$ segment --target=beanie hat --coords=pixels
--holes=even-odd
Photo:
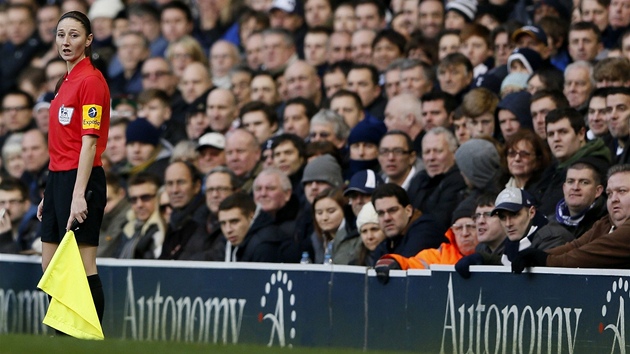
[[[360,122],[351,130],[347,141],[349,146],[355,143],[362,142],[367,142],[372,143],[378,146],[382,137],[384,136],[387,131],[385,124],[379,120],[369,120],[366,118]]]
[[[356,221],[357,229],[360,233],[361,228],[364,224],[371,223],[378,224],[378,216],[372,203],[373,202],[367,202],[362,208],[358,215]]]
[[[513,113],[517,118],[522,128],[527,128],[533,131],[533,126],[530,108],[530,104],[531,94],[526,91],[520,91],[509,94],[504,98],[500,101],[497,107],[497,111],[504,109],[509,111]]]
[[[305,166],[301,183],[313,182],[314,181],[325,182],[335,187],[339,187],[343,185],[343,180],[341,172],[341,168],[335,159],[335,158],[328,154],[321,156],[314,159]]]
[[[147,120],[143,118],[138,118],[128,124],[126,131],[126,145],[134,142],[138,142],[152,145],[157,146],[160,140],[160,131],[156,128]]]
[[[477,88],[482,87],[487,89],[498,95],[499,95],[503,78],[499,75],[501,74],[493,70],[492,72],[480,75],[474,80],[472,84],[473,88]]]
[[[463,144],[456,150],[455,157],[457,166],[465,177],[472,183],[474,187],[480,189],[486,187],[490,181],[494,179],[500,167],[500,160],[499,155],[493,143],[483,139],[471,139]]]
[[[445,13],[451,10],[455,10],[463,16],[467,22],[472,22],[475,18],[477,10],[477,0],[452,0],[446,4]]]
[[[508,72],[511,72],[511,63],[515,60],[519,60],[525,67],[528,71],[530,75],[535,71],[543,65],[543,61],[539,53],[534,50],[527,48],[515,48],[508,58],[507,66]]]
[[[531,75],[526,73],[520,72],[512,72],[506,76],[503,80],[501,84],[500,92],[503,92],[505,88],[512,87],[517,87],[524,90],[527,86],[527,82]]]
[[[474,204],[475,203],[460,203],[460,204],[453,212],[451,220],[451,224],[454,224],[458,219],[468,217],[468,218],[472,218],[476,208]]]

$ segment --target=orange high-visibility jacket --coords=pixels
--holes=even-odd
[[[456,243],[455,236],[451,228],[449,228],[445,234],[445,236],[449,241],[449,243],[443,242],[438,249],[426,249],[421,251],[413,257],[408,258],[395,254],[387,254],[381,257],[381,259],[389,258],[396,259],[402,270],[413,269],[428,269],[431,264],[454,264],[465,256],[460,251]]]

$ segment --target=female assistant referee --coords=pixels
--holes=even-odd
[[[75,219],[80,223],[79,229],[75,231],[76,238],[99,319],[102,321],[104,309],[104,298],[102,286],[96,267],[96,254],[106,198],[106,182],[101,157],[106,147],[110,116],[110,96],[107,84],[102,74],[91,63],[91,46],[93,39],[90,21],[84,14],[77,11],[71,11],[61,16],[56,29],[56,44],[59,55],[67,62],[67,72],[57,85],[56,93],[49,110],[49,150],[50,154],[49,173],[43,200],[39,204],[37,216],[42,222],[42,268],[46,270],[65,233]],[[91,190],[91,198],[86,202],[86,192]]]

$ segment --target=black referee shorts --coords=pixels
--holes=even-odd
[[[41,242],[60,243],[66,231],[67,222],[69,218],[73,192],[77,174],[77,170],[76,170],[49,173],[44,196],[43,215],[41,229],[42,234]],[[106,182],[103,167],[93,167],[86,190],[92,190],[92,195],[87,204],[88,212],[87,217],[75,232],[77,243],[98,246],[100,230],[106,203]]]

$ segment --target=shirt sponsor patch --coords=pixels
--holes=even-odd
[[[68,125],[71,121],[72,116],[73,114],[74,108],[70,107],[64,107],[63,105],[59,108],[58,117],[58,121],[63,125]]]
[[[94,129],[99,130],[100,128],[102,113],[102,107],[99,105],[83,105],[82,125],[82,129]]]

